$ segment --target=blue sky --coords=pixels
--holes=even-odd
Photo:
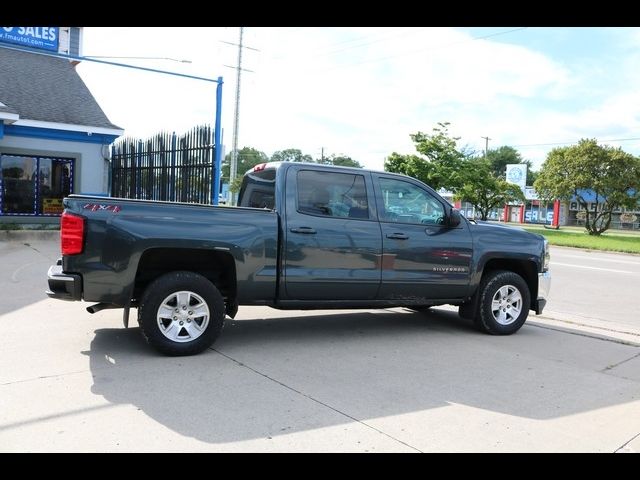
[[[252,146],[270,154],[283,148],[298,148],[311,155],[346,154],[370,168],[382,169],[384,158],[393,152],[416,153],[408,135],[420,131],[428,132],[439,122],[449,121],[451,133],[462,138],[459,143],[481,152],[485,136],[490,136],[489,148],[511,144],[538,167],[554,145],[590,137],[640,155],[640,91],[636,86],[636,76],[640,68],[640,28],[500,27],[472,28],[414,27],[337,27],[245,28],[245,44],[260,51],[245,50],[243,67],[254,71],[242,74],[239,146]],[[77,68],[111,120],[135,136],[148,136],[160,129],[183,131],[194,125],[212,121],[215,106],[214,88],[209,84],[102,66],[86,62]],[[192,64],[149,60],[118,60],[124,62],[210,77],[224,76],[223,125],[227,152],[231,149],[236,72],[227,66],[236,64],[237,49],[221,41],[238,42],[238,27],[215,28],[87,27],[84,31],[84,55],[169,57],[192,60]]]

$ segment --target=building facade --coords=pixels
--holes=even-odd
[[[81,27],[0,27],[0,223],[57,223],[62,212],[62,198],[71,193],[107,194],[109,187],[109,145],[124,133],[122,129],[110,122],[74,68],[78,62],[45,55],[50,52],[81,56],[82,31]]]

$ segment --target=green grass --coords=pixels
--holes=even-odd
[[[18,224],[4,223],[0,223],[0,231],[18,230],[22,230],[22,226]]]
[[[574,247],[596,250],[620,252],[640,254],[640,235],[619,234],[615,233],[607,232],[600,236],[592,236],[587,234],[584,229],[580,230],[563,230],[564,226],[559,230],[553,230],[536,227],[528,227],[522,227],[526,230],[544,235],[551,245]]]

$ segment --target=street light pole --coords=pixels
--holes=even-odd
[[[180,63],[187,63],[191,64],[193,61],[186,59],[177,59],[169,57],[149,57],[127,56],[84,56],[84,58],[92,58],[99,59],[103,58],[120,59],[127,59],[150,60],[163,60],[172,61]]]
[[[131,69],[185,78],[213,83],[217,83],[216,98],[215,128],[214,132],[215,142],[214,168],[215,172],[214,176],[211,202],[214,206],[218,204],[219,180],[221,165],[221,157],[222,147],[220,143],[221,139],[221,106],[223,78],[220,76],[215,79],[169,71],[114,62],[101,59],[92,58],[88,56],[82,56],[65,54],[61,54],[56,52],[34,51],[28,48],[2,44],[0,48],[31,53],[35,53],[40,55],[77,61],[87,61],[106,65]]]

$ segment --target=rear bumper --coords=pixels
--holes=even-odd
[[[52,265],[48,271],[48,285],[49,289],[45,293],[51,298],[70,301],[80,301],[82,298],[82,279],[80,275],[74,274],[63,273],[61,265]]]
[[[538,274],[538,296],[535,303],[535,311],[537,315],[541,314],[546,304],[548,297],[550,289],[551,280],[551,276],[549,271],[541,273]]]

